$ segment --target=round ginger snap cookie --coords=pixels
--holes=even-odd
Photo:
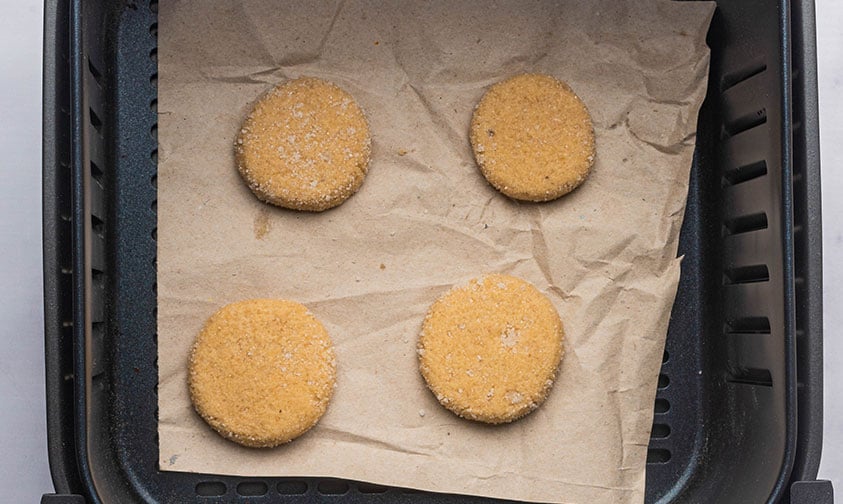
[[[258,99],[243,123],[235,142],[235,157],[238,170],[254,194],[261,200],[285,208],[308,211],[323,211],[341,204],[361,187],[367,172],[371,154],[371,139],[368,125],[363,111],[350,94],[333,84],[317,78],[304,77],[280,84]]]
[[[331,339],[322,324],[302,305],[293,301],[264,299],[251,299],[226,305],[211,316],[197,337],[190,356],[188,381],[191,399],[197,412],[215,430],[224,437],[248,447],[271,447],[291,441],[313,427],[325,412],[333,393],[336,374],[336,363]]]
[[[567,84],[551,76],[536,74],[522,74],[492,85],[475,108],[470,127],[470,140],[478,166],[489,183],[504,194],[514,199],[537,202],[550,201],[571,192],[586,179],[592,168],[595,156],[595,140],[592,122],[587,108]]]
[[[528,282],[510,275],[493,274],[469,282],[467,286],[455,287],[434,302],[424,320],[418,344],[420,370],[429,387],[442,405],[463,418],[494,424],[510,422],[526,415],[542,404],[551,389],[563,352],[562,342],[564,337],[562,323],[551,301]]]

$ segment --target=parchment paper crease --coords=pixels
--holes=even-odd
[[[395,2],[232,1],[210,2],[186,0],[160,3],[159,51],[158,304],[160,469],[242,475],[332,476],[412,488],[534,501],[619,503],[643,501],[645,461],[658,372],[679,274],[677,243],[687,192],[697,114],[706,89],[708,58],[705,36],[714,7],[712,3],[655,1]],[[327,327],[336,345],[339,382],[330,408],[316,428],[291,444],[270,450],[244,449],[216,435],[192,410],[185,381],[189,346],[207,318],[223,304],[251,297],[290,298],[304,303]],[[514,424],[492,427],[461,420],[438,405],[418,374],[415,343],[427,307],[448,288],[489,271],[520,275],[549,295],[562,316],[567,335],[565,356],[556,385],[543,407]],[[368,114],[375,145],[370,170],[361,191],[335,210],[313,215],[274,208],[257,201],[234,169],[232,143],[250,103],[268,87],[303,74],[331,80],[353,94]],[[549,204],[519,204],[494,191],[477,170],[466,137],[473,107],[490,84],[523,71],[546,72],[567,81],[588,106],[595,122],[598,156],[592,177],[573,193]]]

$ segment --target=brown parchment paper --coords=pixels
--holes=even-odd
[[[678,280],[677,240],[686,199],[697,115],[706,87],[708,57],[705,36],[714,7],[711,3],[655,1],[400,2],[204,1],[184,0],[160,3],[158,233],[159,454],[161,470],[245,475],[330,476],[427,490],[551,502],[641,502],[655,390],[669,316]],[[339,384],[327,413],[313,430],[288,445],[272,449],[245,449],[216,435],[192,409],[186,382],[187,353],[206,319],[225,303],[252,297],[290,298],[304,303],[326,325],[336,345]],[[526,278],[551,298],[565,322],[566,352],[556,384],[544,406],[520,421],[504,426],[486,426],[461,419],[440,407],[419,376],[415,346],[426,308],[451,286],[488,272],[504,272]],[[368,114],[375,147],[369,173],[360,191],[338,208],[317,215],[269,207],[252,196],[234,168],[232,143],[251,102],[272,85],[303,75],[327,78],[352,93]],[[597,156],[593,174],[580,189],[552,203],[515,203],[493,189],[474,166],[467,135],[473,107],[490,84],[523,71],[545,72],[566,80],[586,103],[596,124]]]

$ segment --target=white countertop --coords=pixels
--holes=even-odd
[[[843,500],[843,403],[839,392],[843,385],[843,339],[838,336],[843,330],[843,241],[843,165],[843,85],[843,2],[832,0],[818,0],[816,4],[819,90],[821,164],[822,168],[823,228],[824,332],[825,383],[824,442],[819,477],[832,480],[839,496],[838,501]]]
[[[45,423],[41,239],[41,89],[42,3],[35,0],[0,1],[0,150],[3,154],[0,190],[0,276],[3,280],[0,291],[0,348],[8,349],[0,356],[0,443],[5,453],[0,459],[0,484],[6,502],[37,502],[41,494],[52,490],[47,460]],[[823,204],[825,334],[825,420],[823,458],[819,478],[832,479],[843,496],[843,405],[837,393],[843,386],[843,340],[837,336],[843,329],[843,241],[843,108],[843,1],[817,0],[817,28],[818,38]]]

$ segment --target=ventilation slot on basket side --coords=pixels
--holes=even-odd
[[[105,225],[103,220],[102,220],[97,216],[91,213],[91,222],[92,232],[99,237],[104,238],[105,229]]]
[[[749,181],[767,174],[767,167],[766,160],[762,160],[750,164],[726,171],[724,177],[726,185],[734,185]]]
[[[771,329],[768,317],[742,317],[727,322],[726,327],[726,334],[770,334]]]
[[[727,137],[735,136],[743,132],[766,123],[767,119],[766,109],[763,108],[753,113],[743,116],[737,118],[724,124],[724,132]]]
[[[768,68],[765,62],[757,61],[741,69],[725,74],[721,80],[721,93],[738,84],[765,71]]]
[[[261,481],[243,481],[236,486],[236,493],[241,496],[250,497],[256,497],[265,495],[268,491],[268,487],[267,484]]]
[[[736,235],[749,232],[766,229],[768,228],[768,222],[766,213],[762,212],[728,219],[724,223],[726,235]]]
[[[102,133],[102,121],[92,108],[89,108],[89,113],[90,123],[97,133],[100,134]]]
[[[762,369],[746,368],[748,369],[731,370],[731,376],[726,380],[731,383],[742,384],[771,387],[773,385],[771,373],[768,369]]]
[[[103,186],[103,177],[104,173],[92,159],[90,162],[90,170],[91,176],[95,181],[99,183],[100,186]]]
[[[724,284],[728,285],[745,284],[751,283],[766,282],[770,279],[768,267],[765,265],[752,265],[730,268],[725,271]]]
[[[306,481],[296,480],[285,480],[277,483],[276,488],[277,492],[282,495],[301,495],[307,493],[308,489],[308,485]]]
[[[648,449],[647,456],[647,464],[658,463],[664,463],[668,462],[671,458],[671,453],[669,450],[662,448],[657,448],[653,449]]]
[[[671,431],[669,425],[657,423],[652,426],[651,437],[653,439],[663,439],[668,437]]]
[[[361,482],[357,484],[357,489],[359,493],[364,494],[381,494],[386,492],[390,489],[384,486]]]
[[[102,74],[88,57],[88,69],[95,82],[101,87],[102,85]]]
[[[668,412],[670,408],[670,404],[668,400],[663,398],[658,398],[655,400],[654,411],[657,414],[663,414]]]
[[[215,497],[225,495],[227,490],[225,483],[217,481],[198,482],[195,488],[195,492],[198,496],[205,497]]]
[[[349,485],[346,481],[338,480],[323,480],[318,483],[317,490],[321,495],[342,495],[347,493],[350,489]]]

